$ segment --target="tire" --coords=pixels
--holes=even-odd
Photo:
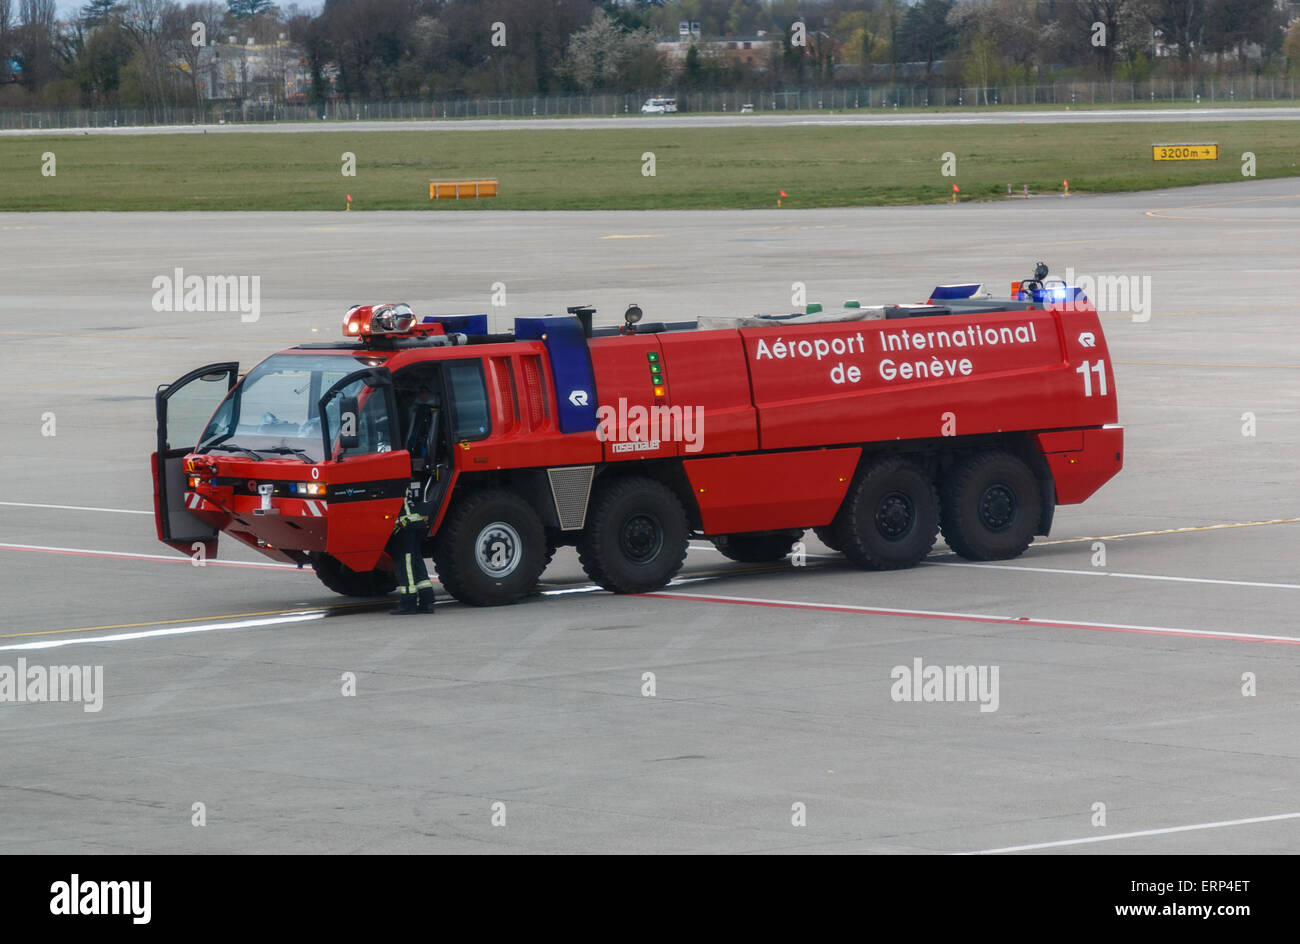
[[[615,593],[642,593],[659,589],[668,584],[681,568],[687,552],[689,528],[685,510],[675,493],[661,482],[645,477],[632,477],[615,481],[598,492],[588,512],[587,523],[577,545],[580,561],[586,574],[601,587]]]
[[[464,603],[477,606],[494,606],[512,603],[534,589],[546,563],[546,543],[543,525],[534,509],[517,494],[500,488],[469,492],[450,508],[437,534],[433,558],[440,582],[452,596]]]
[[[1041,514],[1041,495],[1038,482],[1030,468],[1017,456],[1003,450],[990,450],[972,454],[959,461],[942,485],[942,533],[950,548],[964,558],[977,561],[1009,559],[1019,556],[1032,542]]]
[[[382,597],[392,592],[396,586],[396,577],[393,571],[379,569],[363,572],[356,572],[331,555],[314,552],[309,555],[311,564],[317,576],[328,589],[344,596],[361,597]]]
[[[837,552],[842,552],[842,546],[839,539],[836,535],[833,526],[827,525],[814,528],[814,533],[820,541],[830,549]]]
[[[538,580],[534,588],[535,591],[541,587],[541,578],[552,562],[558,548],[553,535],[547,533],[545,538],[544,561],[541,571],[538,576]]]
[[[923,560],[935,543],[939,530],[939,502],[934,486],[923,470],[913,462],[896,456],[875,460],[856,475],[832,529],[832,537],[840,543],[842,552],[854,564],[865,569],[884,570],[909,568]]]
[[[744,533],[717,536],[711,540],[720,553],[732,560],[748,563],[762,563],[779,561],[789,554],[794,543],[802,538],[803,530],[794,530]]]

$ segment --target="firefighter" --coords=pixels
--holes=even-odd
[[[389,612],[394,615],[409,615],[434,612],[435,594],[427,569],[422,550],[433,517],[437,511],[449,477],[445,463],[436,463],[431,453],[436,451],[440,405],[438,394],[426,391],[419,393],[412,407],[409,437],[406,446],[412,458],[412,470],[423,473],[423,478],[410,483],[394,533],[394,541],[398,555],[396,569],[399,598],[399,605]]]
[[[422,482],[412,482],[403,503],[402,511],[395,528],[394,539],[399,555],[396,568],[399,605],[389,612],[394,615],[409,615],[434,612],[435,595],[423,554],[422,545],[429,532],[429,516],[435,508],[426,498],[437,483],[431,475]]]

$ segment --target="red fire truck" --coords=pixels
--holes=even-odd
[[[1044,282],[1041,263],[1034,279],[1014,284],[1011,298],[994,299],[977,285],[941,286],[922,304],[807,309],[794,314],[647,323],[634,305],[619,328],[593,328],[593,309],[572,307],[564,316],[518,317],[510,334],[490,334],[485,314],[417,318],[406,304],[354,306],[345,317],[341,341],[299,345],[271,356],[241,377],[234,361],[200,367],[157,391],[158,449],[152,459],[158,537],[183,554],[214,556],[221,531],[274,560],[312,566],[327,587],[348,596],[383,595],[394,588],[390,539],[408,485],[439,470],[440,496],[425,548],[445,589],[465,604],[504,605],[532,591],[559,545],[576,545],[583,568],[599,586],[622,594],[663,588],[681,568],[691,536],[709,538],[728,558],[752,562],[780,560],[810,527],[823,542],[865,569],[906,569],[927,556],[941,531],[950,549],[970,560],[1011,559],[1051,528],[1055,506],[1083,502],[1122,468],[1122,447],[1112,366],[1096,310],[1076,289]]]

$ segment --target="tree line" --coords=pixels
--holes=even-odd
[[[626,92],[680,89],[754,89],[895,82],[985,86],[1032,83],[1048,75],[1133,82],[1150,78],[1300,71],[1300,20],[1291,23],[1272,0],[799,0],[328,0],[319,12],[265,0],[90,0],[71,18],[57,15],[56,0],[0,0],[0,107],[195,105],[205,100],[203,72],[215,58],[263,70],[262,85],[274,100],[285,100],[285,64],[301,70],[308,100],[393,101],[456,97],[525,96],[597,91]],[[234,86],[241,97],[252,86],[246,81]],[[280,52],[250,57],[248,49]]]

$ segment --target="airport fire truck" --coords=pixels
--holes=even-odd
[[[928,555],[941,531],[951,550],[973,561],[1013,558],[1050,530],[1056,505],[1082,503],[1122,468],[1114,371],[1095,307],[1076,289],[1048,281],[1042,264],[1007,297],[993,298],[977,284],[939,286],[924,303],[833,308],[748,317],[700,316],[684,322],[648,322],[633,305],[619,327],[595,327],[591,307],[570,308],[565,315],[516,318],[510,333],[490,333],[486,315],[418,316],[404,303],[352,306],[339,341],[301,345],[274,354],[241,376],[234,361],[204,365],[157,391],[158,448],[152,459],[158,539],[186,555],[213,557],[220,532],[277,561],[312,567],[327,587],[346,596],[382,595],[394,589],[392,533],[409,485],[435,477],[437,502],[424,548],[446,590],[466,604],[510,604],[534,589],[558,546],[574,545],[589,578],[615,593],[649,592],[665,586],[682,567],[690,537],[708,538],[732,560],[780,561],[808,529],[858,567],[882,570],[912,567]]]

